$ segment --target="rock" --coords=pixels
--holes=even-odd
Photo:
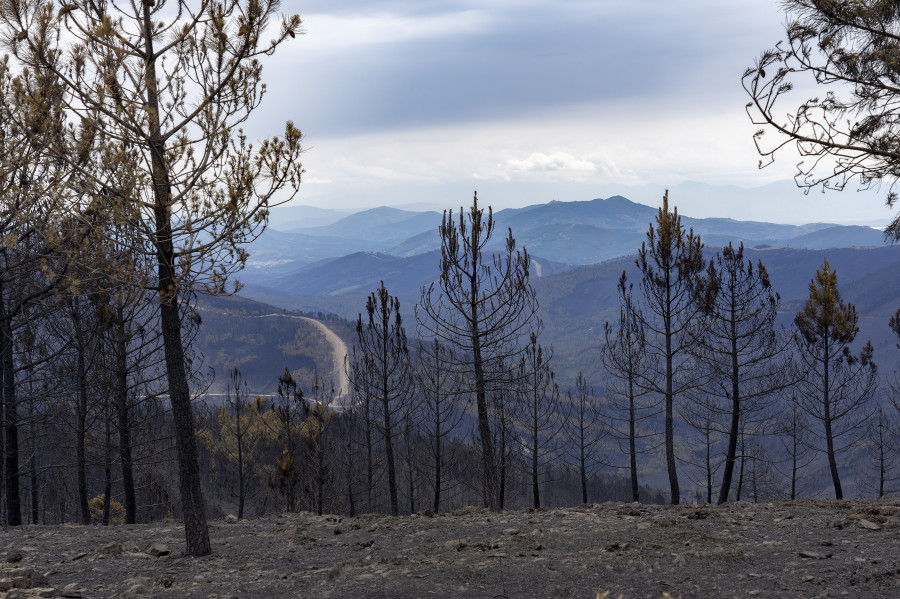
[[[136,576],[133,578],[125,578],[125,586],[129,588],[122,594],[123,599],[129,598],[140,597],[151,594],[150,586],[152,586],[152,582],[148,576]]]
[[[123,599],[131,599],[151,594],[150,591],[145,584],[133,584],[126,589],[121,595]]]
[[[86,596],[86,591],[83,587],[79,587],[77,583],[70,583],[63,588],[59,593],[61,597],[73,599],[80,599]]]
[[[868,530],[877,531],[882,529],[882,526],[878,524],[865,519],[860,519],[859,522],[860,527]]]
[[[97,553],[105,555],[117,555],[123,553],[123,547],[120,543],[114,542],[110,542],[98,549]]]
[[[144,553],[154,557],[160,557],[165,556],[170,554],[170,550],[167,545],[159,542],[152,542],[144,547],[143,552]]]
[[[0,570],[0,592],[6,592],[15,589],[27,589],[41,585],[47,585],[47,578],[33,569],[18,567],[14,568]]]
[[[38,597],[43,598],[50,598],[56,596],[56,589],[51,587],[36,587],[38,588],[18,589],[13,589],[6,594],[6,599],[33,599]]]
[[[802,558],[811,559],[815,559],[819,560],[827,558],[831,556],[809,551],[801,551],[797,554]]]
[[[228,514],[225,518],[224,521],[227,523],[233,524],[238,522],[239,521],[238,517],[232,514]]]
[[[21,553],[12,553],[8,555],[6,559],[7,563],[17,563],[22,561],[22,557]]]

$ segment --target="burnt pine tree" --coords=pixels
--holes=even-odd
[[[868,401],[878,382],[876,365],[872,360],[873,347],[868,341],[857,356],[851,353],[850,346],[858,332],[858,317],[855,307],[841,299],[837,286],[837,276],[826,259],[810,284],[809,298],[802,311],[797,314],[794,321],[798,331],[799,359],[803,373],[799,378],[797,398],[799,407],[822,425],[822,433],[817,437],[825,442],[824,449],[819,443],[817,450],[826,452],[836,499],[843,499],[843,494],[837,462],[837,455],[859,441],[864,426],[869,416]]]
[[[452,350],[433,340],[430,344],[419,343],[415,372],[422,397],[418,405],[419,417],[418,427],[431,442],[429,446],[433,463],[433,498],[432,509],[434,513],[439,513],[442,489],[445,484],[442,475],[444,466],[451,457],[444,440],[452,435],[462,420],[464,413],[461,404],[461,396],[457,391],[451,366],[453,362]]]
[[[700,362],[708,368],[711,374],[698,401],[708,404],[701,409],[720,411],[715,400],[725,401],[728,406],[724,415],[728,416],[727,446],[718,503],[727,502],[732,485],[738,438],[742,418],[764,419],[764,401],[789,383],[786,376],[785,359],[790,343],[789,336],[780,334],[774,325],[781,297],[773,291],[766,268],[759,262],[755,265],[749,260],[745,260],[743,243],[736,249],[730,244],[708,263],[707,278],[716,289],[710,309],[708,325],[694,347]]]
[[[516,388],[518,384],[518,374],[513,366],[505,370],[503,361],[498,366],[507,373],[504,385],[502,381],[494,385],[489,398],[489,407],[491,419],[492,445],[495,451],[495,469],[497,487],[498,509],[502,511],[505,507],[509,475],[509,471],[518,457],[516,453],[515,428],[515,414],[518,409],[520,398]]]
[[[553,459],[556,453],[555,448],[565,415],[559,400],[559,392],[554,373],[550,366],[551,352],[546,350],[538,343],[536,334],[532,333],[528,344],[518,366],[518,399],[516,412],[517,430],[521,431],[517,439],[522,446],[523,454],[528,457],[532,491],[533,509],[541,508],[540,489],[540,469]]]
[[[898,471],[897,422],[895,413],[886,410],[878,405],[869,423],[865,438],[871,449],[864,479],[861,486],[879,498],[884,497],[886,493],[890,493],[896,489],[896,483],[900,475]]]
[[[281,459],[276,459],[276,467],[270,477],[270,485],[285,496],[285,510],[292,513],[296,507],[296,486],[299,481],[299,467],[296,460],[300,450],[297,443],[306,401],[304,394],[289,370],[286,367],[278,381],[276,396],[272,409],[275,414],[279,428],[276,432],[283,446]]]
[[[789,477],[791,482],[790,499],[794,500],[798,498],[800,491],[799,487],[801,470],[805,469],[815,459],[815,452],[810,450],[808,438],[808,423],[805,413],[797,407],[795,399],[788,409],[782,410],[780,416],[776,422],[776,432],[789,462],[790,473]]]
[[[489,416],[489,397],[497,386],[502,386],[506,375],[500,367],[501,363],[515,364],[523,349],[522,337],[540,325],[536,315],[538,303],[529,278],[530,259],[526,249],[518,250],[510,229],[503,249],[492,256],[484,252],[495,230],[491,207],[486,213],[479,207],[476,193],[471,208],[456,219],[452,211],[445,212],[439,231],[441,242],[440,276],[438,282],[423,288],[420,305],[415,312],[424,337],[432,338],[454,349],[454,368],[462,375],[461,386],[475,396],[477,415],[477,434],[481,447],[481,474],[488,506],[493,510],[500,509],[499,489],[495,469],[496,459]]]
[[[10,60],[0,60],[0,237],[4,241],[0,246],[0,366],[2,370],[3,424],[3,479],[7,523],[13,526],[22,524],[20,496],[19,434],[20,420],[17,396],[15,331],[21,326],[28,326],[24,314],[29,308],[71,282],[70,269],[76,254],[71,248],[81,243],[84,231],[70,215],[79,211],[80,196],[71,185],[72,168],[48,156],[47,147],[56,142],[61,130],[64,113],[58,101],[60,90],[53,82],[30,73],[13,73]],[[44,101],[23,103],[19,91],[24,88]]]
[[[774,159],[774,155],[784,146],[793,146],[804,159],[798,163],[797,184],[808,188],[819,185],[833,189],[842,189],[855,177],[864,189],[883,182],[890,184],[886,202],[892,206],[898,198],[895,188],[900,170],[900,147],[896,142],[900,133],[900,89],[897,85],[897,56],[900,51],[900,14],[896,2],[867,0],[785,0],[781,3],[787,13],[786,40],[763,52],[754,65],[744,72],[743,85],[750,98],[747,108],[753,122],[764,127],[754,134],[763,167]],[[782,99],[791,102],[794,81],[810,77],[827,88],[825,93],[800,103],[781,116]],[[895,241],[900,240],[900,218],[898,214],[886,229],[885,236]],[[763,145],[765,132],[775,133],[776,141]]]
[[[243,378],[238,368],[234,368],[229,374],[229,379],[226,393],[225,408],[233,413],[233,421],[229,418],[225,426],[234,439],[232,456],[237,465],[238,499],[238,519],[244,519],[244,510],[250,479],[250,461],[249,456],[254,440],[250,431],[250,413],[254,406],[249,399],[248,384]]]
[[[578,465],[582,503],[588,503],[588,491],[587,484],[588,478],[596,472],[599,461],[596,454],[605,438],[605,432],[601,427],[601,404],[593,389],[588,383],[581,371],[576,376],[574,388],[567,391],[569,417],[566,424],[567,428],[566,453]]]
[[[604,324],[605,343],[601,351],[601,360],[610,378],[608,385],[613,397],[610,406],[611,432],[620,442],[624,439],[627,443],[627,451],[631,483],[632,501],[640,501],[640,490],[637,466],[638,443],[651,435],[642,424],[658,414],[658,402],[648,402],[643,399],[655,385],[645,383],[646,379],[653,375],[652,366],[648,355],[646,335],[641,316],[632,296],[632,285],[627,282],[624,270],[617,286],[620,304],[619,325],[615,330],[608,322]],[[627,427],[622,431],[622,422]]]
[[[90,188],[105,189],[106,210],[117,217],[138,213],[139,239],[131,246],[156,258],[158,296],[176,444],[187,553],[198,557],[211,552],[200,478],[188,369],[185,358],[180,305],[189,289],[223,293],[230,275],[241,268],[248,257],[244,247],[265,225],[269,201],[281,188],[290,187],[296,192],[300,179],[300,131],[287,122],[284,138],[272,138],[254,148],[239,128],[260,104],[264,91],[260,57],[271,53],[300,30],[299,16],[286,16],[273,28],[271,21],[278,18],[279,0],[182,0],[115,3],[77,0],[63,4],[47,0],[13,0],[0,4],[0,35],[19,63],[62,89],[54,101],[66,114],[65,140],[47,150],[58,160],[71,165]],[[105,173],[130,168],[137,182],[130,188],[119,187]],[[20,106],[39,105],[42,99],[23,86],[18,89]]]
[[[366,305],[366,318],[359,314],[356,328],[358,348],[371,369],[369,381],[372,385],[372,395],[380,404],[381,412],[380,427],[384,443],[388,480],[391,513],[395,516],[399,514],[399,508],[394,446],[394,433],[401,423],[404,413],[408,406],[413,382],[406,334],[402,323],[399,300],[389,294],[382,281],[380,287],[368,297]]]
[[[351,401],[355,424],[361,428],[366,455],[366,509],[371,512],[374,508],[375,450],[376,439],[373,437],[376,432],[375,421],[375,386],[373,379],[375,370],[372,356],[363,353],[354,345],[345,362],[350,383]]]
[[[646,333],[646,348],[654,363],[653,376],[642,375],[642,386],[663,396],[665,416],[665,452],[672,504],[680,503],[680,491],[677,472],[674,439],[674,399],[689,389],[696,388],[703,381],[703,374],[694,369],[682,368],[692,344],[700,335],[698,328],[703,326],[710,299],[710,286],[704,276],[701,238],[692,231],[685,231],[676,208],[669,212],[668,195],[666,191],[654,225],[649,228],[646,241],[641,246],[636,263],[642,274],[640,286],[644,309],[635,313]]]

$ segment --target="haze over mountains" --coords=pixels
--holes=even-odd
[[[436,211],[416,211],[382,207],[351,214],[299,207],[273,209],[271,227],[251,247],[251,260],[241,278],[247,285],[242,295],[286,309],[330,312],[351,320],[364,309],[365,299],[383,280],[391,293],[399,297],[410,335],[416,326],[412,307],[420,299],[421,289],[437,279],[440,242],[437,231],[442,215]],[[618,308],[615,285],[623,270],[637,283],[634,258],[658,209],[617,196],[587,201],[550,203],[494,212],[496,227],[491,247],[499,250],[510,227],[519,247],[526,247],[533,260],[533,278],[541,304],[541,313],[545,327],[543,342],[554,345],[558,374],[573,377],[579,371],[599,376],[599,351],[603,322],[615,320]],[[900,305],[900,285],[892,275],[900,270],[900,246],[884,245],[882,232],[871,227],[816,223],[796,225],[714,218],[695,218],[682,213],[682,224],[700,235],[710,256],[729,242],[746,244],[748,258],[763,261],[782,300],[782,321],[788,325],[807,297],[809,282],[826,257],[837,271],[839,286],[846,299],[855,303],[862,317],[860,340],[871,339],[884,372],[891,372],[898,356],[886,322]]]
[[[437,229],[443,215],[435,211],[420,212],[381,207],[350,214],[307,207],[288,207],[273,209],[270,227],[254,244],[248,272],[248,280],[275,267],[279,273],[289,273],[291,265],[298,270],[315,262],[367,251],[401,257],[415,256],[440,249]],[[655,218],[657,209],[616,196],[605,199],[573,202],[554,202],[498,211],[494,215],[497,231],[492,246],[501,249],[506,230],[511,228],[519,246],[526,246],[532,255],[563,264],[588,265],[633,253],[643,240],[650,221]],[[694,229],[709,247],[742,242],[748,247],[762,245],[808,249],[824,249],[832,247],[867,247],[883,245],[881,232],[870,227],[818,223],[791,225],[717,218],[698,219],[683,214],[683,226]],[[298,226],[306,218],[307,226]]]

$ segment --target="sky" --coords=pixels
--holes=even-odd
[[[777,0],[551,0],[285,0],[283,10],[299,10],[305,32],[263,62],[268,95],[248,125],[251,135],[274,136],[290,118],[304,133],[306,175],[294,204],[352,210],[383,205],[417,207],[467,204],[476,189],[482,201],[499,208],[558,200],[571,201],[620,194],[651,204],[667,188],[695,182],[716,186],[760,187],[793,177],[796,159],[787,154],[761,171],[751,135],[757,129],[746,115],[741,75],[760,53],[783,37],[785,18]],[[877,194],[831,194],[808,199],[792,186],[779,186],[790,208],[772,215],[772,201],[758,207],[684,197],[696,216],[726,216],[774,221],[880,222],[889,217]]]

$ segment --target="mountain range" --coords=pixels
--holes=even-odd
[[[305,207],[273,209],[269,228],[254,244],[246,276],[249,281],[267,277],[275,266],[278,275],[299,274],[301,268],[317,262],[361,252],[381,253],[399,257],[412,257],[438,250],[440,246],[438,230],[443,215],[435,211],[420,212],[381,207],[342,216],[337,211],[326,211],[329,222],[315,226],[297,227]],[[526,247],[531,254],[553,262],[571,265],[595,264],[635,252],[645,237],[649,224],[656,217],[657,209],[633,202],[621,196],[574,202],[558,202],[501,210],[493,214],[495,233],[490,249],[502,249],[507,231],[511,229],[519,247]],[[682,216],[682,225],[699,233],[708,247],[741,242],[748,246],[792,247],[802,249],[826,249],[832,247],[871,247],[883,245],[881,232],[870,227],[816,223],[794,225],[716,218],[694,218]],[[323,211],[317,209],[311,213],[310,223],[323,223]],[[459,218],[459,208],[448,211],[448,217]]]
[[[297,227],[302,206],[284,215],[273,210],[271,227],[250,249],[252,258],[241,278],[247,285],[242,295],[288,309],[329,312],[353,321],[365,306],[365,299],[383,280],[389,291],[399,299],[408,330],[415,329],[414,305],[419,301],[423,287],[438,279],[440,260],[438,228],[443,216],[435,211],[413,211],[382,207],[351,214],[313,212],[317,226]],[[510,229],[519,247],[526,247],[533,260],[532,278],[540,301],[544,328],[543,341],[554,347],[559,375],[572,378],[578,371],[599,378],[603,323],[616,319],[618,307],[615,284],[624,270],[632,281],[638,281],[634,258],[659,210],[618,196],[579,202],[555,202],[493,212],[494,237],[487,250],[499,251]],[[889,373],[900,358],[886,322],[900,304],[900,247],[884,244],[882,231],[869,227],[816,223],[796,225],[682,215],[682,224],[701,236],[708,258],[727,243],[746,245],[746,257],[767,267],[775,290],[782,296],[782,323],[789,324],[806,299],[810,281],[826,258],[837,271],[840,288],[847,299],[855,303],[861,315],[861,339],[871,338]],[[454,209],[447,217],[459,218],[459,209]]]

